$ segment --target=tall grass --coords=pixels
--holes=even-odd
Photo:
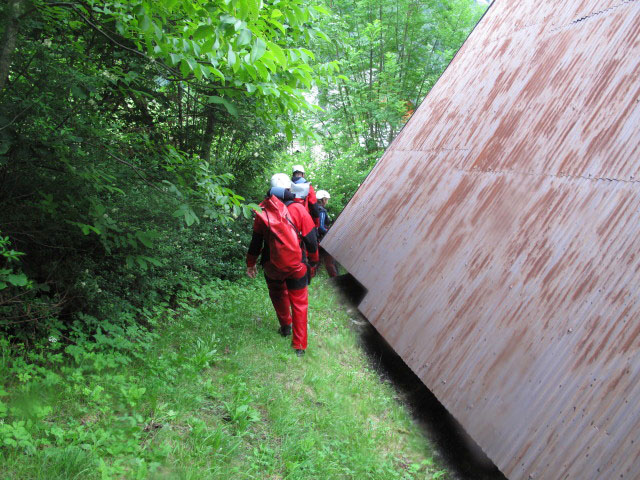
[[[131,322],[101,329],[97,335],[78,334],[56,342],[45,341],[28,353],[5,340],[0,343],[0,367],[4,385],[0,390],[0,476],[11,479],[130,478],[185,479],[426,479],[446,477],[446,472],[434,464],[430,447],[391,388],[371,370],[350,326],[349,312],[336,300],[336,294],[324,280],[315,282],[310,291],[309,349],[305,358],[294,355],[289,340],[277,335],[277,323],[262,280],[233,283],[222,282],[198,288],[182,297],[177,311],[163,304],[144,314],[153,328],[151,333]]]

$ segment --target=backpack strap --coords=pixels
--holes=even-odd
[[[303,244],[303,238],[300,231],[298,229],[292,221],[288,215],[287,217],[285,217],[289,223],[294,229],[297,235],[301,245]]]

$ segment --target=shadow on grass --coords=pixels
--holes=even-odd
[[[371,324],[358,312],[362,321],[353,324],[358,333],[363,347],[373,368],[386,380],[392,384],[410,409],[414,419],[420,426],[434,446],[435,452],[454,478],[461,480],[507,480],[504,476],[447,410],[395,352]],[[334,278],[331,282],[336,287],[347,304],[355,309],[367,292],[352,275],[347,274]]]

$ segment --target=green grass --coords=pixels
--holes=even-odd
[[[183,299],[177,311],[164,306],[144,315],[156,327],[153,334],[134,328],[112,328],[95,338],[73,337],[75,343],[43,343],[29,355],[17,356],[16,346],[0,342],[0,373],[6,380],[0,394],[0,450],[0,477],[9,479],[138,478],[171,479],[442,479],[448,475],[433,461],[431,449],[390,385],[383,382],[369,364],[350,325],[349,314],[325,279],[314,282],[310,289],[309,346],[306,357],[295,356],[289,340],[276,334],[278,325],[262,279],[232,284],[219,282]]]

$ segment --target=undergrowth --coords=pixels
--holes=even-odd
[[[9,338],[0,339],[0,470],[6,479],[95,479],[99,478],[210,479],[443,479],[447,473],[434,464],[429,446],[388,383],[384,383],[368,364],[351,328],[348,311],[337,302],[335,292],[322,279],[310,287],[309,348],[305,357],[296,358],[287,340],[276,334],[277,325],[263,280],[230,282],[220,280],[181,294],[173,308],[166,302],[141,311],[138,318],[120,318],[112,322],[85,317],[72,326],[52,325],[48,336],[29,348]]]

